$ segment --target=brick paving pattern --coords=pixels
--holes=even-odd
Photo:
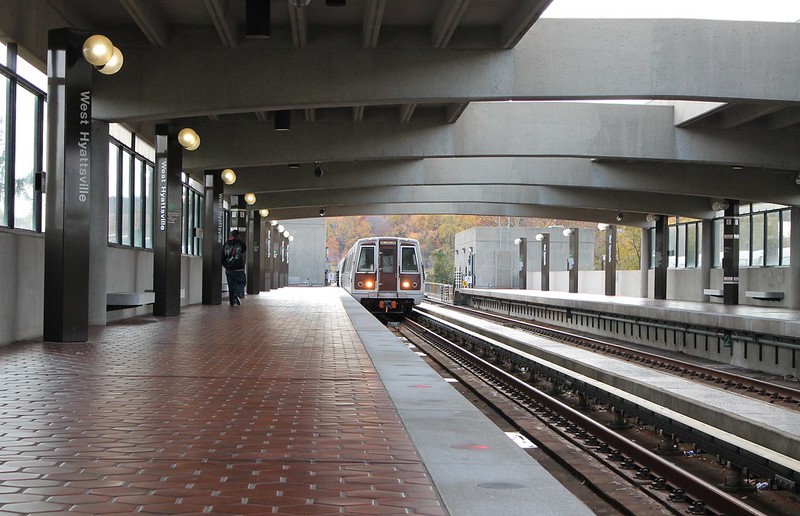
[[[158,514],[273,514],[296,515],[349,514],[446,514],[420,460],[340,302],[338,289],[314,289],[314,303],[309,305],[308,289],[284,289],[246,298],[240,306],[187,306],[179,318],[136,318],[92,330],[89,343],[18,343],[0,349],[0,514],[107,514],[140,512]]]

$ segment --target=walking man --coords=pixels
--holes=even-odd
[[[230,237],[223,246],[222,255],[222,264],[226,270],[226,274],[228,285],[230,306],[240,305],[240,300],[244,295],[244,291],[246,283],[245,264],[245,259],[246,245],[239,238],[239,231],[235,229],[230,232]]]

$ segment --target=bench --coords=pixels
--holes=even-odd
[[[776,291],[746,291],[745,296],[752,299],[772,301],[778,301],[784,299],[784,292]]]
[[[708,296],[713,297],[717,297],[721,298],[725,296],[722,289],[704,289],[702,294]]]
[[[155,292],[116,292],[114,293],[107,293],[107,311],[119,310],[120,309],[136,307],[148,304],[153,304],[155,300]]]

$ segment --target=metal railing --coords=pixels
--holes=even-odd
[[[453,299],[454,289],[453,285],[437,283],[426,282],[425,289],[425,296],[428,298],[435,299],[441,302],[452,303]]]

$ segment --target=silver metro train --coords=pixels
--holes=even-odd
[[[371,237],[359,239],[340,262],[338,267],[339,275],[338,284],[369,310],[374,313],[382,313],[406,315],[410,313],[414,305],[422,302],[425,290],[423,269],[419,242],[413,239],[393,237]]]

